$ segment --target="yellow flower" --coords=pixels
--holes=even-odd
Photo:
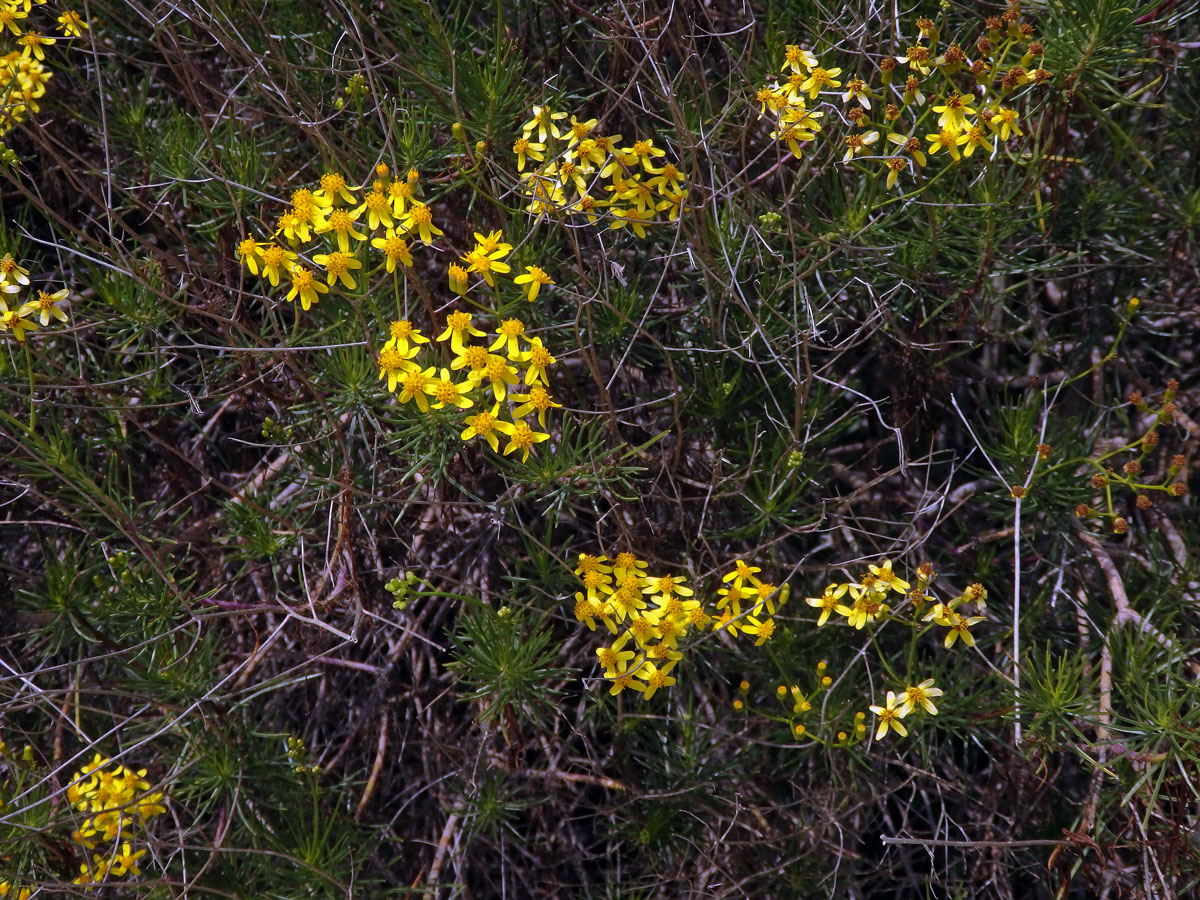
[[[426,396],[434,390],[433,381],[435,370],[431,367],[422,371],[419,366],[415,366],[403,374],[400,381],[401,391],[399,396],[400,402],[406,403],[413,399],[421,412],[428,412],[430,407]]]
[[[451,263],[448,268],[448,279],[451,290],[460,296],[465,297],[468,290],[468,270],[455,263]]]
[[[891,560],[884,560],[882,566],[868,565],[868,569],[875,578],[875,582],[884,585],[885,589],[889,588],[902,594],[908,591],[912,585],[893,574]]]
[[[289,271],[297,255],[293,252],[285,249],[272,242],[263,247],[261,253],[262,274],[269,279],[272,286],[278,286],[281,278],[285,271]]]
[[[25,339],[25,331],[34,330],[38,327],[37,323],[29,320],[21,316],[19,310],[10,310],[1,298],[0,301],[0,331],[11,330],[18,341],[23,343]]]
[[[327,278],[327,283],[332,286],[339,281],[346,287],[353,290],[358,286],[352,274],[353,270],[362,268],[362,263],[353,256],[343,251],[336,251],[328,254],[318,254],[313,257],[313,262],[326,268]]]
[[[408,205],[414,199],[414,188],[408,181],[396,179],[392,181],[388,187],[388,196],[395,216],[404,216]]]
[[[89,29],[88,24],[82,19],[78,13],[70,10],[64,10],[57,20],[64,36],[71,37],[81,37],[81,29]]]
[[[905,151],[909,153],[919,166],[924,167],[927,163],[927,158],[922,148],[920,140],[915,137],[909,137],[899,133],[893,132],[887,138],[889,142],[899,145]],[[889,179],[889,188],[894,183],[894,179]]]
[[[940,113],[938,124],[939,128],[957,133],[966,130],[966,115],[977,115],[975,108],[971,107],[972,98],[955,93],[947,97],[943,105],[933,107],[934,112]]]
[[[603,646],[596,649],[598,660],[604,671],[604,677],[609,679],[618,678],[629,672],[631,668],[635,671],[641,666],[641,660],[630,665],[630,661],[637,655],[634,651],[623,649],[630,639],[631,633],[626,631],[609,646]]]
[[[775,624],[773,618],[766,618],[761,620],[752,615],[748,615],[742,627],[744,633],[757,636],[754,646],[760,646],[773,636],[775,629]]]
[[[660,595],[667,597],[674,595],[683,596],[694,596],[694,591],[683,584],[681,580],[669,575],[648,579],[647,586],[643,588],[643,593],[650,595]]]
[[[455,311],[448,314],[446,320],[446,328],[435,339],[440,342],[450,340],[451,348],[455,354],[462,355],[464,351],[464,337],[468,335],[482,337],[486,336],[484,332],[472,326],[472,314],[462,311]]]
[[[373,238],[371,242],[372,246],[382,250],[386,259],[386,270],[390,273],[394,272],[398,261],[408,267],[413,267],[413,260],[406,240],[391,227],[387,227],[385,236]]]
[[[963,152],[964,157],[970,157],[977,146],[982,148],[989,153],[993,152],[993,145],[988,142],[985,130],[979,124],[971,124],[966,132],[967,139],[964,143]]]
[[[886,705],[882,707],[873,705],[868,708],[879,718],[879,725],[875,735],[875,740],[881,740],[887,733],[889,728],[902,736],[907,736],[907,730],[900,720],[906,713],[896,707],[897,699],[894,692],[888,691],[886,697]]]
[[[5,2],[0,5],[0,32],[7,30],[19,38],[23,32],[21,27],[17,24],[18,20],[26,18],[29,10],[19,5]]]
[[[518,450],[522,452],[522,461],[527,463],[532,445],[549,440],[549,434],[534,431],[526,422],[510,423],[501,421],[496,423],[496,429],[508,436],[509,442],[504,451],[504,456]]]
[[[339,173],[329,172],[321,176],[319,189],[311,194],[313,202],[322,209],[330,209],[339,202],[344,202],[351,205],[355,203],[355,199],[343,176]]]
[[[377,362],[380,368],[378,379],[387,378],[389,392],[395,392],[397,386],[407,371],[416,366],[408,360],[416,353],[416,347],[407,353],[401,351],[392,346],[385,345],[378,358]]]
[[[439,378],[434,383],[430,392],[433,399],[432,408],[441,409],[448,405],[452,405],[462,409],[470,408],[474,402],[464,395],[473,389],[472,383],[468,382],[457,384],[450,379],[448,370],[444,367],[440,371]]]
[[[646,660],[634,674],[635,678],[644,681],[646,686],[643,695],[644,699],[648,700],[660,689],[670,687],[676,683],[676,679],[668,675],[676,663],[675,659],[658,668],[652,661]]]
[[[479,250],[494,259],[501,259],[508,255],[513,249],[513,245],[503,241],[501,230],[494,230],[485,235],[475,231],[474,236]]]
[[[415,345],[429,343],[429,339],[421,334],[419,330],[412,325],[411,320],[401,319],[392,322],[389,328],[389,340],[385,343],[385,347],[393,347],[400,351],[406,358],[410,358],[410,340]]]
[[[58,39],[44,36],[37,31],[29,31],[19,37],[16,42],[22,46],[22,57],[27,58],[31,55],[40,61],[45,59],[43,45],[54,45]]]
[[[838,68],[826,69],[818,66],[811,71],[808,77],[800,86],[801,91],[807,92],[810,100],[815,100],[822,89],[840,87],[842,82],[835,80],[842,70]]]
[[[519,404],[513,411],[514,417],[523,417],[532,412],[536,412],[540,427],[545,428],[545,416],[548,409],[553,408],[562,408],[562,405],[554,401],[546,388],[539,384],[534,384],[527,394],[513,393],[512,398],[515,403]]]
[[[903,701],[898,710],[899,715],[904,716],[911,712],[915,707],[920,706],[931,715],[937,715],[938,710],[930,698],[941,696],[943,692],[940,688],[933,687],[934,679],[928,679],[916,685],[908,687],[902,695]]]
[[[847,102],[853,99],[858,100],[862,107],[869,110],[871,107],[870,99],[871,93],[870,89],[862,79],[855,77],[850,80],[846,85],[846,89],[842,96],[843,102]]]
[[[310,309],[311,305],[318,302],[321,294],[328,293],[329,287],[317,281],[313,272],[304,266],[294,265],[291,270],[292,285],[286,297],[286,301],[293,302],[298,296],[305,311]]]
[[[541,143],[546,141],[548,134],[556,138],[561,138],[562,134],[556,122],[567,118],[567,114],[563,112],[554,112],[547,106],[533,106],[533,117],[522,126],[523,136],[528,138],[535,130],[538,134],[538,139]]]
[[[503,254],[499,252],[488,254],[478,247],[468,252],[465,256],[461,257],[463,261],[468,263],[468,271],[478,272],[491,287],[495,287],[494,272],[507,273],[511,271],[511,266],[502,261]]]
[[[250,237],[246,237],[237,244],[236,254],[253,275],[258,275],[260,266],[262,262],[262,250],[265,245]],[[12,260],[11,255],[6,255],[0,263],[0,279],[7,280],[7,272],[3,266]],[[24,283],[28,284],[27,279]]]
[[[818,66],[818,60],[810,51],[803,49],[797,45],[786,45],[785,50],[785,61],[781,71],[791,71],[797,74],[804,74]]]
[[[854,157],[857,154],[864,151],[868,146],[878,140],[879,136],[878,132],[873,130],[862,134],[851,134],[846,137],[845,141],[847,149],[843,159],[843,163],[849,163]]]
[[[850,608],[843,606],[838,602],[850,588],[850,584],[830,584],[820,596],[810,596],[803,601],[808,605],[821,611],[821,617],[817,619],[817,628],[829,621],[829,613],[835,612],[842,616],[850,617]]]
[[[586,138],[597,125],[597,119],[579,120],[575,115],[571,115],[570,122],[568,146],[573,146]]]
[[[526,267],[526,274],[517,275],[513,280],[517,285],[525,285],[526,298],[530,303],[535,300],[542,285],[551,285],[556,283],[540,267],[531,265]]]
[[[1016,125],[1018,117],[1016,110],[1002,107],[997,110],[988,123],[990,128],[999,135],[1001,140],[1007,141],[1011,135],[1022,137],[1023,133]]]
[[[937,624],[950,626],[944,642],[944,647],[949,650],[960,637],[964,644],[970,647],[975,647],[975,640],[968,629],[975,624],[984,621],[984,617],[978,616],[964,617],[957,613],[951,613],[944,619],[937,619]]]
[[[352,236],[355,240],[364,241],[368,235],[357,230],[355,226],[358,210],[350,211],[339,208],[331,211],[328,217],[315,227],[314,231],[319,234],[332,231],[336,236],[339,250],[343,253],[347,253],[351,250],[349,240]]]
[[[416,230],[425,243],[431,243],[433,235],[442,235],[444,232],[432,223],[432,214],[428,206],[420,202],[414,202],[405,217],[402,224],[406,230],[411,231]]]
[[[489,354],[482,370],[475,370],[471,372],[469,378],[474,384],[478,384],[485,380],[489,382],[496,400],[501,401],[506,398],[508,386],[517,384],[519,380],[516,370],[501,356]]]
[[[391,203],[388,197],[384,194],[381,184],[377,182],[373,190],[366,194],[363,199],[363,203],[355,209],[353,214],[356,218],[364,212],[368,213],[367,224],[369,229],[374,230],[382,226],[390,230],[394,227]]]
[[[20,265],[11,253],[6,253],[0,261],[0,284],[11,284],[27,286],[30,284],[29,271]]]
[[[473,416],[469,416],[465,420],[467,427],[461,434],[461,440],[467,441],[474,437],[481,437],[490,445],[493,451],[499,452],[497,429],[499,409],[498,401],[493,407],[491,411],[481,410]]]
[[[530,349],[512,357],[515,361],[526,365],[525,378],[525,384],[529,386],[539,382],[548,386],[548,379],[546,369],[557,361],[543,345],[540,337],[535,337],[530,340]]]
[[[955,131],[944,129],[937,134],[927,134],[926,140],[930,142],[929,154],[935,154],[940,150],[945,150],[955,162],[961,159],[958,146],[966,142],[966,136]]]
[[[647,217],[642,211],[635,209],[625,209],[613,208],[612,213],[613,220],[610,224],[610,230],[616,230],[628,225],[638,237],[644,238],[646,234],[644,223]]]
[[[65,312],[56,305],[67,298],[69,292],[65,288],[51,294],[40,290],[36,299],[26,302],[18,312],[19,316],[24,317],[36,312],[41,326],[48,326],[51,316],[62,322],[66,322],[68,318]]]
[[[137,876],[141,874],[136,861],[147,852],[144,848],[136,852],[132,852],[130,843],[124,842],[122,846],[122,851],[113,855],[110,871],[113,875],[121,876],[127,874]]]
[[[511,358],[517,356],[520,352],[519,340],[525,337],[524,324],[519,320],[512,318],[503,321],[495,333],[500,336],[487,348],[492,352],[505,346],[507,355]]]

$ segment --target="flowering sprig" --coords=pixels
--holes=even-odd
[[[809,106],[825,96],[830,106],[840,100],[840,115],[851,130],[839,135],[844,147],[843,164],[850,165],[860,156],[878,158],[888,188],[895,187],[906,170],[916,176],[940,155],[954,165],[980,151],[980,160],[993,159],[1002,144],[1025,136],[1020,126],[1023,104],[1032,90],[1053,78],[1042,65],[1045,49],[1032,24],[1021,21],[1019,0],[1011,0],[1003,16],[986,19],[982,35],[973,43],[973,57],[957,40],[940,49],[938,27],[927,17],[917,20],[917,38],[901,56],[885,56],[879,64],[879,86],[873,87],[864,73],[843,78],[843,68],[823,64],[813,53],[796,45],[787,45],[780,79],[759,88],[754,98],[761,117],[770,117],[774,126],[769,135],[797,158],[803,157],[803,145],[817,141],[826,112]]]
[[[602,213],[608,217],[610,230],[629,228],[639,237],[645,237],[648,223],[677,220],[687,196],[686,177],[675,162],[668,160],[666,150],[655,145],[654,138],[639,138],[622,147],[623,135],[600,133],[596,119],[579,119],[546,106],[535,106],[512,148],[520,175],[520,189],[528,201],[526,210],[535,215],[566,213],[595,224]],[[527,273],[532,284],[553,283],[540,280],[544,273],[532,266]]]
[[[0,82],[0,137],[8,133],[32,114],[40,111],[39,100],[46,95],[47,84],[54,75],[47,67],[45,49],[65,39],[79,38],[89,26],[79,14],[71,10],[63,10],[54,23],[62,37],[54,37],[47,33],[53,27],[30,18],[32,3],[5,0],[0,5],[0,51]],[[17,156],[0,141],[0,160],[14,165]]]
[[[616,695],[629,688],[642,694],[644,700],[676,682],[671,672],[683,657],[680,644],[693,629],[723,631],[732,636],[749,635],[759,647],[772,638],[775,630],[774,614],[787,600],[788,588],[779,589],[756,578],[760,569],[738,561],[734,570],[724,576],[715,616],[708,611],[685,580],[676,576],[648,574],[648,564],[630,552],[622,552],[614,559],[581,553],[575,572],[584,589],[575,593],[575,618],[594,632],[600,624],[617,639],[595,650],[611,695]]]
[[[10,332],[18,342],[25,342],[26,332],[49,325],[52,318],[65,323],[69,318],[60,305],[68,298],[68,290],[64,288],[53,292],[41,288],[35,291],[31,288],[30,273],[11,253],[6,253],[0,260],[0,332]],[[26,289],[35,296],[18,305],[17,298]]]
[[[495,330],[491,344],[468,343],[474,337],[488,337],[483,331],[475,327],[472,314],[462,311],[449,312],[443,329],[434,340],[438,343],[448,343],[454,355],[449,367],[426,366],[419,358],[430,341],[407,318],[391,323],[390,336],[377,359],[380,380],[385,380],[389,391],[397,394],[400,403],[412,403],[423,413],[450,407],[473,411],[463,419],[462,439],[466,442],[478,437],[499,453],[501,439],[506,440],[504,455],[521,452],[523,462],[528,461],[532,447],[549,439],[544,418],[550,409],[562,407],[549,393],[549,368],[557,361],[539,337],[527,337],[521,320],[505,319]],[[535,413],[536,427],[526,418]]]
[[[369,188],[351,185],[340,172],[326,172],[315,189],[301,187],[292,192],[289,207],[279,216],[269,241],[247,236],[236,245],[236,255],[248,272],[286,290],[285,301],[299,301],[305,312],[333,290],[357,291],[370,274],[382,270],[391,275],[415,269],[414,251],[419,246],[435,249],[434,240],[445,233],[435,222],[434,209],[422,200],[419,172],[411,168],[403,178],[391,176],[389,167],[382,163],[376,166]],[[506,259],[514,249],[497,229],[486,234],[475,232],[475,245],[448,266],[449,282],[452,292],[467,297],[473,274],[491,289],[497,288],[497,275],[508,275],[512,268]],[[531,265],[513,280],[531,303],[543,287],[556,283],[541,267]],[[378,250],[374,263],[368,257]]]
[[[117,877],[141,875],[137,862],[146,852],[145,848],[134,851],[133,847],[139,833],[154,818],[166,812],[164,794],[150,791],[145,769],[133,770],[95,753],[92,761],[73,774],[66,797],[75,809],[88,815],[72,836],[86,854],[74,883],[85,885],[101,884]],[[91,852],[91,861],[86,861],[87,852]]]
[[[915,625],[924,622],[948,628],[943,643],[948,650],[960,638],[966,646],[974,646],[975,640],[968,629],[986,618],[980,615],[964,616],[959,611],[964,604],[973,604],[979,612],[985,611],[987,591],[980,583],[971,584],[959,595],[943,602],[930,594],[930,586],[936,575],[930,563],[918,567],[915,587],[898,576],[893,570],[891,560],[885,560],[879,565],[870,565],[856,582],[830,583],[819,597],[806,597],[806,604],[820,611],[816,626],[824,626],[832,615],[843,616],[849,625],[859,630],[872,623],[884,624],[891,616],[892,607],[886,602],[892,593],[907,597],[911,601],[909,623]]]

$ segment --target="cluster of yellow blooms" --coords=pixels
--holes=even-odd
[[[884,560],[881,566],[871,565],[857,582],[835,583],[828,585],[821,596],[806,598],[806,604],[819,610],[818,627],[824,625],[833,613],[842,616],[856,629],[862,629],[866,624],[886,620],[891,608],[886,602],[891,592],[906,596],[912,604],[914,619],[948,628],[943,645],[949,650],[959,638],[968,646],[974,646],[975,640],[968,629],[985,619],[982,615],[965,616],[958,611],[963,604],[973,603],[979,611],[985,611],[986,589],[979,583],[969,585],[963,593],[947,601],[939,601],[929,593],[930,583],[936,577],[931,564],[925,563],[918,567],[916,587],[894,574],[890,560]]]
[[[782,69],[786,79],[760,88],[756,95],[761,117],[771,114],[776,125],[770,136],[801,158],[803,144],[814,141],[822,129],[823,111],[807,106],[822,95],[839,95],[844,111],[838,113],[853,131],[844,137],[844,164],[849,164],[859,155],[879,159],[889,188],[895,186],[901,173],[909,170],[916,176],[940,152],[956,163],[978,150],[989,156],[997,152],[997,143],[1025,136],[1018,125],[1020,101],[1029,94],[1020,90],[1029,85],[1044,85],[1052,76],[1041,64],[1045,49],[1030,23],[1021,21],[1019,0],[1012,0],[1002,16],[987,19],[971,55],[957,41],[939,49],[939,28],[928,17],[917,20],[918,39],[901,57],[884,56],[879,65],[880,89],[872,88],[869,77],[861,73],[843,80],[841,67],[825,67],[811,52],[796,45],[787,45]]]
[[[348,184],[343,174],[325,172],[316,191],[304,187],[293,191],[289,208],[279,217],[270,242],[247,236],[237,244],[236,255],[251,273],[268,280],[274,288],[290,281],[286,301],[299,301],[306,312],[336,285],[355,291],[359,285],[357,272],[365,268],[358,252],[368,243],[382,254],[378,264],[390,274],[400,266],[413,269],[412,249],[417,241],[427,245],[445,232],[434,223],[431,207],[422,202],[418,171],[410,169],[404,178],[392,177],[388,165],[378,164],[369,190]],[[475,233],[476,247],[461,257],[466,267],[453,263],[449,268],[449,283],[455,294],[467,295],[469,273],[477,273],[491,287],[495,287],[495,273],[508,273],[512,268],[504,260],[514,247],[502,240],[501,232],[495,230],[487,235]],[[532,302],[542,286],[556,283],[538,266],[526,266],[526,273],[513,278]],[[323,242],[310,250],[304,247],[317,236]],[[324,280],[316,273],[317,268],[323,270]]]
[[[528,211],[535,214],[562,212],[584,216],[591,225],[606,214],[610,229],[630,228],[640,237],[646,237],[645,226],[663,216],[668,222],[678,219],[687,195],[686,179],[675,163],[665,160],[666,150],[655,146],[652,138],[636,139],[628,146],[620,146],[623,136],[598,133],[596,119],[582,120],[564,112],[554,111],[548,106],[535,106],[513,147],[521,177],[521,190],[529,198]],[[526,173],[525,167],[533,162],[539,164]]]
[[[390,336],[377,359],[380,380],[387,379],[388,390],[399,395],[400,403],[413,402],[422,412],[449,407],[465,410],[478,405],[478,411],[465,418],[462,440],[480,437],[499,453],[499,435],[507,437],[505,455],[519,450],[526,462],[533,445],[550,439],[547,433],[535,429],[524,417],[535,414],[539,428],[546,428],[545,415],[550,408],[562,408],[549,394],[547,369],[557,361],[539,338],[526,336],[523,322],[511,318],[501,322],[491,343],[469,344],[470,338],[487,336],[472,324],[472,314],[456,310],[447,315],[445,328],[434,340],[448,343],[454,358],[449,367],[425,366],[415,359],[430,340],[405,319],[391,323]],[[502,403],[511,421],[500,418]],[[452,371],[463,378],[455,382]]]
[[[777,592],[776,587],[755,577],[760,569],[738,561],[734,570],[724,576],[716,617],[710,615],[681,577],[647,575],[647,563],[624,551],[611,561],[605,556],[581,554],[575,572],[585,590],[575,594],[575,618],[594,631],[598,620],[617,638],[610,644],[597,648],[596,653],[613,696],[631,688],[649,700],[659,689],[669,687],[677,681],[670,673],[682,657],[678,643],[692,628],[753,635],[757,647],[769,640],[775,631],[774,613],[787,600],[788,588]]]
[[[12,130],[30,114],[40,111],[38,101],[46,93],[46,85],[53,74],[44,66],[45,56],[44,47],[54,45],[59,40],[29,26],[28,18],[34,5],[43,6],[46,0],[0,0],[0,35],[17,46],[0,57],[0,136]],[[64,10],[57,18],[58,31],[66,38],[80,37],[87,24],[76,11]],[[6,156],[12,152],[5,148],[3,152]]]
[[[366,242],[381,251],[387,272],[394,272],[398,263],[412,267],[410,240],[419,239],[427,244],[443,232],[433,222],[432,210],[420,200],[419,174],[411,169],[404,178],[391,178],[386,164],[379,164],[372,186],[360,199],[341,173],[328,172],[321,177],[319,189],[299,188],[292,193],[290,207],[279,217],[272,241],[262,242],[247,236],[237,246],[237,255],[251,273],[265,278],[276,288],[283,279],[291,282],[286,301],[298,300],[306,311],[335,285],[354,290],[359,286],[354,273],[364,267],[356,252]],[[315,236],[326,235],[325,244],[314,249],[326,252],[309,252],[304,248]],[[324,284],[314,269],[324,269]]]
[[[137,862],[146,852],[145,848],[133,851],[133,840],[151,819],[166,812],[163,793],[150,793],[145,769],[133,770],[95,753],[91,763],[85,765],[72,776],[72,782],[67,791],[67,797],[72,806],[88,816],[72,836],[86,852],[111,844],[100,852],[93,852],[91,862],[80,863],[80,873],[75,879],[75,884],[90,885],[105,883],[114,877],[141,875]]]
[[[19,305],[9,306],[8,299],[30,286],[29,270],[20,265],[10,252],[0,258],[0,332],[10,331],[19,342],[24,342],[26,332],[49,324],[51,316],[62,322],[67,321],[67,313],[57,306],[69,296],[65,288],[52,293],[39,289],[35,297]]]

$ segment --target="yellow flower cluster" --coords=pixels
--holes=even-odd
[[[147,852],[144,848],[134,852],[131,839],[154,818],[166,812],[163,793],[150,793],[145,769],[133,770],[95,753],[92,761],[74,774],[67,790],[67,799],[75,809],[88,816],[72,836],[86,852],[108,844],[112,845],[92,855],[92,861],[80,863],[80,873],[75,879],[75,884],[90,885],[104,883],[114,876],[141,875],[137,860]]]
[[[478,406],[478,411],[464,419],[463,441],[481,437],[497,453],[501,434],[508,440],[504,455],[519,451],[527,462],[532,445],[548,440],[550,435],[533,427],[525,418],[535,413],[538,427],[544,430],[547,410],[562,407],[549,394],[548,368],[557,361],[539,337],[527,337],[522,321],[508,318],[499,324],[490,343],[469,343],[473,337],[488,337],[472,324],[472,314],[458,310],[447,314],[445,328],[435,339],[439,342],[448,342],[454,358],[449,367],[424,366],[417,358],[428,339],[405,318],[391,323],[390,336],[377,359],[380,380],[387,379],[388,390],[399,395],[400,403],[414,403],[422,412],[449,407],[465,410]],[[509,420],[500,418],[503,404]]]
[[[843,616],[849,625],[861,630],[866,624],[885,620],[891,608],[886,601],[892,592],[905,596],[911,601],[914,617],[948,629],[943,643],[948,650],[959,638],[968,646],[974,646],[975,640],[968,629],[985,619],[982,615],[965,616],[959,610],[964,604],[973,603],[979,611],[985,611],[987,591],[980,583],[972,584],[961,594],[947,601],[939,601],[928,592],[935,574],[930,563],[922,564],[917,571],[917,583],[915,587],[895,574],[890,560],[884,560],[881,566],[869,565],[868,570],[856,582],[830,583],[819,597],[807,597],[805,603],[821,612],[816,625],[823,626],[833,614]]]
[[[57,305],[68,298],[68,291],[64,288],[52,293],[38,289],[35,297],[17,306],[9,307],[8,300],[30,286],[29,271],[18,263],[11,253],[6,253],[0,260],[0,332],[10,331],[19,342],[25,342],[25,332],[48,325],[51,317],[63,322],[67,321],[67,314]]]
[[[670,673],[682,658],[678,643],[692,629],[703,630],[708,626],[737,635],[739,631],[757,637],[756,646],[770,639],[774,631],[775,587],[753,577],[761,570],[739,561],[736,569],[724,578],[718,617],[711,616],[682,578],[647,574],[648,564],[629,552],[619,553],[615,559],[581,553],[575,573],[585,590],[575,593],[575,618],[594,631],[598,620],[617,638],[610,644],[597,648],[596,653],[613,696],[631,688],[648,700],[660,689],[669,687],[677,681]],[[743,615],[741,601],[753,598],[753,604]],[[787,587],[778,594],[778,606],[786,602]]]
[[[1019,0],[1012,0],[1003,16],[985,20],[984,33],[973,44],[973,58],[957,41],[939,48],[939,29],[930,18],[917,21],[918,38],[901,57],[884,56],[879,66],[879,89],[871,86],[869,76],[858,74],[843,80],[841,67],[826,67],[808,50],[788,44],[782,69],[787,78],[759,88],[756,97],[761,117],[770,114],[776,126],[770,135],[800,159],[803,144],[816,140],[824,113],[807,107],[822,95],[840,95],[843,117],[853,131],[844,137],[843,163],[850,164],[858,155],[878,157],[889,188],[895,186],[901,173],[909,170],[915,175],[929,163],[929,157],[943,153],[955,163],[979,150],[990,157],[997,152],[997,143],[1025,136],[1018,124],[1020,102],[1028,96],[1025,86],[1045,84],[1052,76],[1042,65],[1044,43],[1034,39],[1034,26],[1021,20]],[[870,148],[882,139],[878,152]]]
[[[718,590],[719,598],[716,605],[719,614],[713,622],[713,631],[726,631],[735,637],[740,633],[755,637],[755,645],[760,646],[773,636],[775,629],[774,616],[778,606],[786,600],[787,591],[778,591],[774,584],[761,581],[756,575],[762,570],[738,559],[734,569],[723,576],[724,587]],[[742,601],[749,603],[747,609],[743,612]]]
[[[32,28],[28,19],[35,0],[0,0],[0,34],[16,47],[0,56],[0,135],[6,134],[27,118],[29,114],[39,112],[38,100],[45,95],[47,83],[53,75],[45,66],[45,47],[53,45],[60,39],[48,35],[38,28]],[[66,38],[79,37],[88,26],[78,13],[66,9],[57,18],[58,31]],[[36,0],[40,6],[45,0]],[[6,155],[12,151],[3,150]]]
[[[610,229],[630,228],[640,237],[646,237],[645,226],[661,218],[674,222],[679,217],[688,191],[685,177],[676,164],[665,159],[667,151],[655,146],[653,138],[636,139],[629,146],[621,146],[623,136],[597,133],[597,119],[580,119],[544,106],[534,106],[531,118],[522,126],[522,135],[513,144],[523,192],[528,199],[527,210],[536,215],[560,211],[585,217],[593,225],[602,214],[608,216]],[[539,165],[525,172],[531,162]]]
[[[358,288],[355,272],[364,268],[357,252],[368,242],[382,253],[381,263],[389,273],[394,272],[398,263],[410,268],[413,264],[410,243],[416,239],[428,244],[443,231],[434,224],[431,208],[420,200],[419,173],[411,169],[404,178],[391,178],[387,164],[378,165],[371,188],[356,196],[360,188],[349,185],[342,174],[330,171],[323,175],[318,189],[299,188],[291,194],[291,205],[279,218],[271,241],[263,242],[247,236],[237,245],[236,255],[252,274],[261,276],[277,288],[283,279],[291,284],[285,300],[298,300],[306,311],[337,284],[352,291]],[[315,239],[320,242],[312,248],[304,247]],[[320,280],[316,270],[323,270],[324,282]]]
[[[359,252],[368,244],[379,251],[379,261],[366,275],[383,268],[391,275],[399,266],[412,270],[414,263],[412,252],[417,242],[427,245],[445,232],[434,223],[432,208],[421,200],[419,173],[411,168],[404,178],[392,177],[388,165],[378,164],[370,189],[350,185],[339,172],[326,172],[317,189],[301,188],[292,193],[290,207],[280,215],[270,241],[261,241],[247,235],[236,247],[236,256],[252,274],[268,280],[273,287],[291,283],[285,298],[289,303],[298,299],[306,312],[335,286],[357,291],[364,264]],[[496,287],[495,275],[512,271],[505,259],[513,250],[513,245],[504,241],[500,232],[475,233],[476,245],[459,259],[466,265],[449,265],[449,287],[460,296],[467,296],[470,273],[476,273],[492,288]],[[543,286],[556,284],[542,268],[532,265],[513,279],[532,303]]]
[[[496,287],[495,277],[496,273],[507,274],[511,272],[511,265],[504,260],[513,251],[513,245],[504,241],[501,231],[495,230],[485,234],[474,232],[475,246],[460,258],[465,267],[455,263],[449,266],[449,281],[451,289],[464,298],[469,290],[469,275],[476,272],[491,289]],[[513,278],[514,283],[522,287],[528,301],[533,302],[543,286],[555,284],[552,278],[539,266],[528,265],[525,273]]]

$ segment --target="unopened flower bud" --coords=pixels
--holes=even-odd
[[[1013,485],[1010,489],[1011,496],[1015,499],[1022,499],[1027,496],[1027,492],[1026,488],[1020,485]]]
[[[1090,518],[1094,515],[1094,511],[1088,504],[1080,503],[1075,509],[1075,516],[1082,519]]]
[[[1150,497],[1144,494],[1138,494],[1135,500],[1135,503],[1138,509],[1143,510],[1147,510],[1153,506],[1153,502]]]
[[[1051,445],[1043,443],[1038,445],[1037,449],[1039,457],[1043,460],[1047,460],[1050,455],[1052,450]]]
[[[1187,486],[1182,482],[1174,482],[1168,486],[1167,491],[1168,494],[1173,497],[1183,497],[1187,492]]]
[[[1183,468],[1186,463],[1186,458],[1181,454],[1176,454],[1171,457],[1169,465],[1172,472],[1173,473],[1177,472]]]
[[[1135,476],[1139,474],[1142,468],[1140,463],[1134,460],[1130,460],[1123,465],[1122,469],[1125,474],[1129,476]]]
[[[1129,528],[1128,521],[1123,517],[1116,517],[1113,521],[1113,533],[1118,535],[1127,533]]]

